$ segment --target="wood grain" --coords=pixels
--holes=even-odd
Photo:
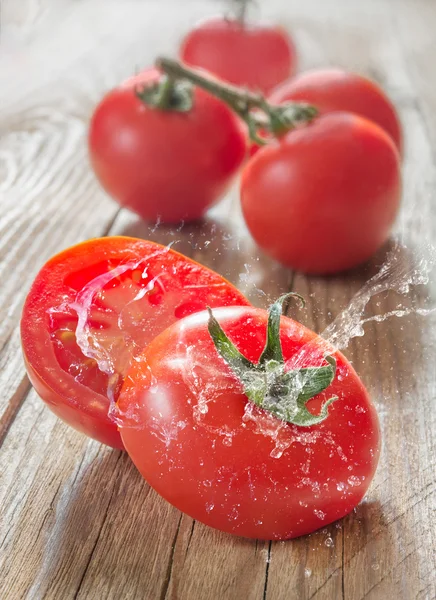
[[[87,164],[85,138],[90,110],[105,90],[159,53],[174,52],[179,35],[195,20],[220,6],[206,1],[135,0],[104,2],[100,0],[6,0],[2,6],[2,44],[0,120],[0,314],[0,507],[0,599],[161,599],[346,600],[435,599],[435,530],[434,525],[436,352],[435,316],[412,315],[365,325],[365,336],[352,341],[346,353],[365,382],[379,410],[383,431],[383,450],[377,475],[364,502],[349,517],[309,536],[289,542],[255,542],[228,536],[202,526],[166,503],[143,481],[126,456],[87,439],[58,421],[30,388],[21,361],[17,321],[25,294],[37,270],[51,254],[84,238],[111,233],[142,237],[168,244],[224,274],[256,304],[264,307],[281,292],[294,289],[308,298],[306,311],[289,310],[306,324],[320,332],[343,309],[384,258],[383,251],[367,267],[340,277],[324,279],[293,275],[260,253],[247,234],[239,213],[237,187],[200,225],[166,228],[146,225],[108,199],[96,184]],[[405,247],[402,260],[410,266],[436,242],[434,203],[436,188],[436,79],[431,58],[436,52],[434,29],[436,6],[428,0],[312,0],[302,3],[273,0],[262,4],[262,14],[294,29],[305,67],[335,65],[357,69],[375,78],[386,88],[399,108],[406,132],[404,201],[396,233]],[[436,303],[436,286],[432,280],[404,297],[389,292],[371,300],[365,316]]]

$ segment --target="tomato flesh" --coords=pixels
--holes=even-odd
[[[150,242],[131,238],[115,237],[92,240],[66,250],[54,257],[41,269],[26,299],[21,324],[22,345],[29,377],[39,394],[58,416],[77,429],[98,440],[115,447],[122,447],[113,407],[131,358],[137,354],[157,335],[176,320],[211,305],[247,304],[246,299],[230,284],[217,274],[172,250]]]
[[[381,444],[377,414],[360,379],[343,355],[330,349],[338,362],[335,380],[326,390],[309,401],[308,409],[318,415],[322,403],[335,394],[339,398],[329,408],[329,417],[318,425],[302,427],[283,422],[249,402],[236,378],[218,354],[207,330],[208,314],[203,312],[179,321],[157,337],[130,367],[118,403],[121,418],[120,429],[127,451],[142,474],[154,489],[172,504],[195,519],[223,531],[250,538],[285,539],[307,534],[347,514],[364,496],[376,469]],[[267,316],[265,311],[249,307],[215,309],[213,313],[230,339],[249,360],[257,362],[265,343]],[[317,335],[291,319],[282,318],[281,339],[284,357],[289,368],[320,365],[328,347]]]

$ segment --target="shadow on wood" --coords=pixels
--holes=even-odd
[[[283,268],[274,260],[261,253],[248,235],[241,234],[240,229],[213,217],[207,217],[201,221],[183,224],[176,228],[163,225],[150,225],[138,219],[129,222],[119,230],[119,234],[151,240],[164,245],[171,244],[172,248],[188,256],[221,274],[240,289],[256,306],[266,307],[277,297],[291,288],[292,272]]]

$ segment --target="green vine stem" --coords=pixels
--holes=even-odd
[[[192,106],[192,86],[198,86],[228,105],[247,125],[251,140],[260,145],[267,143],[268,139],[263,136],[264,131],[277,138],[300,124],[311,122],[318,113],[316,108],[305,103],[296,103],[292,102],[277,106],[269,104],[264,96],[223,82],[200,70],[190,68],[180,62],[172,59],[162,57],[157,59],[156,65],[165,75],[159,83],[136,90],[138,97],[148,105],[161,110],[178,110],[184,112],[188,111]]]
[[[308,400],[325,390],[333,382],[336,372],[336,359],[332,356],[325,356],[325,365],[317,367],[310,367],[286,371],[280,338],[280,320],[284,301],[291,297],[296,297],[304,303],[300,295],[290,293],[282,296],[269,308],[268,317],[266,343],[258,362],[253,364],[240,352],[225,333],[209,308],[209,316],[208,329],[217,351],[241,383],[244,391],[250,401],[282,420],[296,425],[306,427],[315,425],[328,418],[328,406],[339,398],[333,395],[323,405],[318,415],[313,414],[305,407]]]

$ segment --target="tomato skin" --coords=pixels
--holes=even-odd
[[[103,443],[116,448],[124,448],[115,421],[109,414],[110,403],[107,394],[109,383],[108,375],[101,372],[96,364],[86,371],[87,359],[76,344],[77,314],[63,306],[76,303],[78,292],[97,276],[107,272],[107,264],[124,265],[131,261],[144,260],[147,269],[152,271],[153,278],[163,280],[165,288],[157,304],[159,294],[151,295],[149,302],[146,296],[131,305],[139,307],[144,321],[133,322],[133,331],[139,330],[136,341],[141,349],[166,327],[187,314],[203,309],[207,306],[244,305],[249,303],[240,292],[219,275],[177,252],[148,241],[119,236],[89,240],[65,250],[50,259],[39,272],[25,301],[21,322],[21,338],[25,365],[31,382],[40,396],[57,416],[79,431]],[[132,330],[112,328],[109,332],[118,337],[124,347],[126,334],[132,335]],[[57,345],[58,333],[73,337],[74,341],[60,347]],[[107,293],[120,293],[122,302],[127,305],[131,298],[117,286]],[[53,325],[58,306],[62,315],[58,324]],[[107,305],[102,313],[108,318],[109,309]],[[126,321],[130,315],[124,311],[123,317]],[[121,313],[115,312],[113,319],[118,319]],[[133,287],[133,296],[137,293]]]
[[[357,266],[371,257],[387,240],[399,207],[401,192],[400,162],[398,153],[390,137],[374,123],[349,113],[331,113],[317,118],[311,124],[287,133],[283,138],[264,147],[252,157],[243,170],[241,185],[241,204],[247,225],[253,237],[263,250],[285,265],[307,273],[331,274]]]
[[[377,414],[360,379],[344,356],[336,351],[337,373],[332,385],[307,403],[309,410],[318,413],[323,402],[335,394],[340,398],[331,405],[329,417],[318,425],[306,428],[283,423],[250,403],[230,370],[217,353],[207,329],[208,313],[202,312],[183,319],[158,336],[132,365],[117,403],[122,417],[121,434],[129,455],[150,485],[170,503],[197,520],[223,531],[250,538],[271,539],[287,539],[309,533],[347,514],[363,497],[375,472],[380,448],[380,434]],[[265,311],[249,307],[214,309],[214,314],[229,337],[246,357],[257,363],[265,341],[267,316]],[[291,319],[283,317],[281,323],[281,340],[285,361],[295,356],[306,343],[310,350],[298,366],[307,366],[321,360],[326,347],[317,335]]]
[[[55,390],[34,366],[32,360],[23,352],[24,362],[29,379],[39,396],[56,416],[79,432],[84,434],[91,438],[116,449],[125,449],[115,423],[108,418],[108,401],[103,397],[91,399],[89,390],[84,389],[80,397],[75,383],[65,381],[65,377],[61,376]],[[53,365],[56,360],[53,356]]]
[[[295,47],[289,35],[282,28],[263,25],[242,25],[237,21],[216,17],[201,23],[186,36],[181,45],[180,54],[183,61],[190,65],[204,68],[224,80],[236,85],[245,86],[252,90],[267,93],[275,86],[290,76],[295,72],[297,59]]]
[[[270,94],[269,101],[273,104],[281,104],[288,101],[306,102],[317,107],[321,115],[333,112],[349,112],[354,113],[376,123],[390,135],[401,154],[403,150],[403,138],[401,124],[396,109],[384,92],[376,83],[356,73],[349,72],[339,69],[321,69],[307,71],[278,85]]]
[[[225,104],[197,88],[194,92],[194,104],[190,112],[164,111],[146,106],[135,94],[135,87],[157,81],[161,75],[155,70],[149,70],[129,80],[106,95],[95,110],[90,124],[88,142],[90,159],[95,174],[106,191],[123,206],[129,208],[146,220],[172,223],[196,220],[202,217],[207,210],[225,194],[245,157],[247,149],[243,130],[237,118]]]

